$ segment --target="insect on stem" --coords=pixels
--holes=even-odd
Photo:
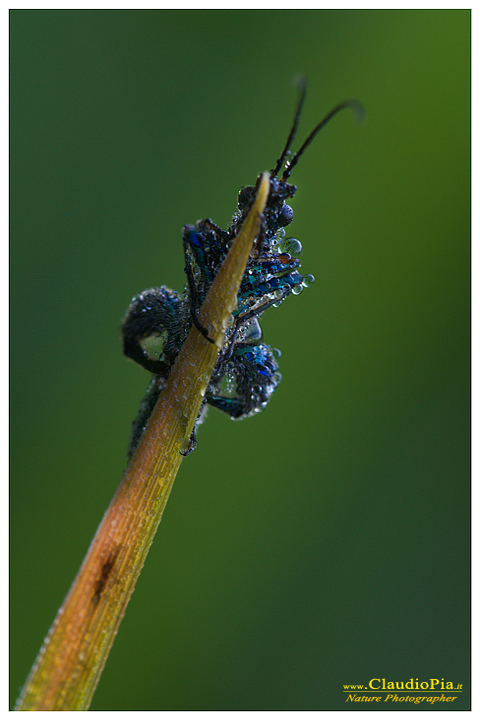
[[[153,375],[133,428],[127,469],[92,542],[85,559],[49,633],[17,703],[16,710],[87,710],[117,631],[158,526],[183,456],[195,448],[195,431],[209,404],[236,420],[263,411],[281,380],[277,360],[281,353],[263,342],[259,319],[268,308],[280,305],[290,294],[297,295],[314,281],[313,276],[299,274],[301,242],[285,235],[294,213],[287,201],[294,196],[297,188],[286,182],[302,154],[325,124],[343,108],[351,107],[359,118],[363,118],[363,106],[353,99],[339,104],[316,126],[290,161],[286,160],[298,126],[306,92],[305,80],[300,80],[300,95],[288,139],[273,171],[259,174],[256,183],[239,189],[237,208],[230,226],[225,231],[208,219],[183,227],[183,244],[187,284],[182,294],[163,286],[144,291],[133,298],[122,324],[123,353]],[[286,162],[282,177],[277,177]]]

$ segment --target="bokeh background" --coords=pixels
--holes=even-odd
[[[11,687],[13,703],[124,470],[130,426],[148,381],[147,373],[121,356],[118,325],[133,294],[162,283],[180,290],[184,285],[181,227],[205,216],[226,227],[235,208],[238,189],[274,164],[288,133],[297,96],[291,79],[300,72],[308,78],[308,93],[296,146],[336,102],[353,96],[365,103],[368,121],[359,129],[345,111],[323,130],[291,177],[298,186],[292,232],[304,244],[303,269],[316,275],[316,285],[263,316],[264,340],[281,350],[282,383],[263,414],[236,424],[214,409],[199,431],[198,449],[183,462],[158,533],[95,695],[92,710],[346,710],[344,687],[377,677],[398,680],[438,678],[465,684],[452,710],[469,708],[469,491],[470,15],[467,10],[341,11],[166,11],[11,11]]]

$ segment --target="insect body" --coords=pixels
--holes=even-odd
[[[250,416],[264,409],[281,379],[278,369],[279,352],[262,343],[262,333],[258,319],[269,306],[277,306],[290,294],[298,294],[315,279],[311,276],[299,273],[301,245],[297,239],[285,237],[285,228],[293,221],[293,209],[285,202],[294,196],[297,188],[287,182],[291,171],[301,155],[317,133],[335,113],[346,106],[359,110],[358,102],[350,101],[338,105],[312,132],[296,154],[287,162],[287,156],[296,131],[305,95],[305,88],[303,84],[292,128],[285,147],[270,175],[270,190],[259,233],[249,258],[239,292],[232,325],[227,331],[225,344],[219,355],[197,423],[201,422],[208,403],[236,419]],[[145,291],[134,297],[122,325],[124,354],[154,374],[133,427],[129,456],[133,454],[178,353],[193,323],[208,339],[208,334],[197,318],[197,313],[232,243],[244,221],[256,196],[260,175],[255,186],[242,187],[238,196],[238,206],[229,229],[224,231],[208,218],[183,228],[183,242],[187,283],[184,293],[180,294],[164,286]],[[193,433],[187,454],[195,447],[196,441]]]

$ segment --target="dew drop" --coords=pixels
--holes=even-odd
[[[262,335],[262,330],[260,325],[257,319],[253,318],[245,323],[240,329],[237,336],[237,341],[249,344],[253,344],[261,339]]]
[[[309,287],[315,282],[315,278],[312,274],[308,274],[304,276],[302,283],[303,287]]]
[[[301,242],[295,238],[290,237],[283,240],[280,246],[281,251],[289,254],[295,257],[299,257],[303,250]]]

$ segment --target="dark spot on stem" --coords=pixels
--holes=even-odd
[[[97,605],[113,569],[116,560],[119,552],[118,547],[116,550],[111,552],[106,561],[102,566],[99,575],[99,579],[94,584],[94,594],[92,598],[93,603]]]

